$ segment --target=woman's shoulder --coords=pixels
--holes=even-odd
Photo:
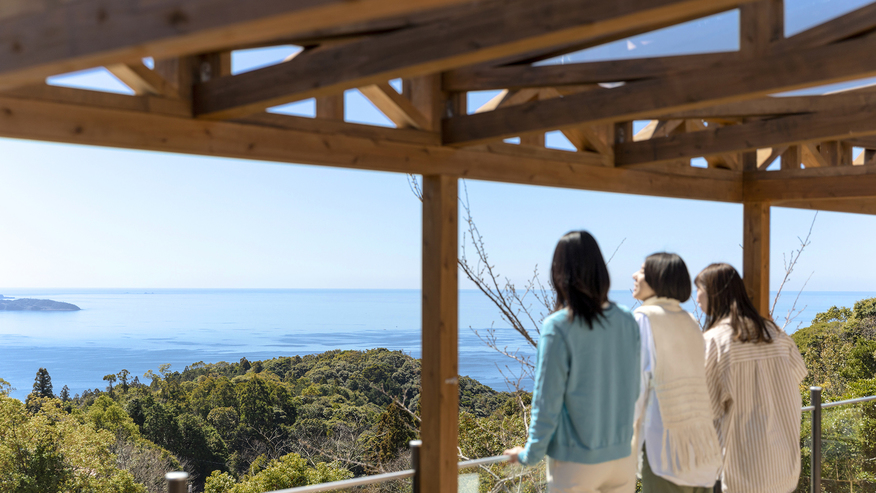
[[[545,318],[542,323],[543,327],[542,331],[551,331],[566,327],[572,322],[571,311],[567,308],[562,308],[552,313]]]
[[[733,331],[729,317],[719,321],[710,328],[706,329],[703,335],[707,342],[721,343],[728,344],[732,339]]]

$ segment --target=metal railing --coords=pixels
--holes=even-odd
[[[418,440],[410,442],[411,458],[411,469],[332,482],[273,491],[268,493],[318,493],[403,479],[412,478],[412,493],[420,493],[420,449],[422,442]],[[876,395],[822,404],[821,399],[822,387],[810,387],[811,405],[802,408],[800,412],[812,412],[811,481],[811,493],[821,493],[821,462],[822,458],[821,445],[821,434],[822,409],[876,400]],[[169,493],[187,493],[188,474],[184,472],[170,472],[166,476]],[[502,455],[458,462],[458,470],[488,465],[508,461],[510,457]]]
[[[876,400],[876,396],[870,396],[822,404],[821,399],[822,387],[810,387],[810,402],[813,404],[802,408],[802,412],[812,412],[812,429],[811,434],[812,438],[810,471],[811,469],[811,483],[810,487],[811,493],[821,493],[822,439],[822,409]]]
[[[422,444],[421,440],[410,441],[411,461],[411,469],[319,484],[302,486],[293,488],[272,491],[267,493],[318,493],[374,484],[403,479],[412,478],[412,493],[420,493],[420,448]],[[185,472],[171,472],[166,475],[168,493],[187,493],[189,475]],[[501,455],[458,462],[458,470],[488,465],[508,461],[510,456]]]

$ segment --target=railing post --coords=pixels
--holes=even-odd
[[[166,473],[167,491],[169,493],[188,493],[188,481],[189,475],[187,472],[179,471],[175,471]]]
[[[811,403],[813,407],[812,414],[812,423],[811,468],[811,493],[821,493],[821,441],[822,435],[821,430],[822,416],[821,387],[810,387]]]
[[[411,453],[411,467],[414,471],[414,475],[412,479],[412,493],[420,493],[420,482],[421,478],[420,459],[420,449],[422,444],[422,440],[414,440],[409,442],[409,445]]]

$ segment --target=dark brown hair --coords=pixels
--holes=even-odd
[[[773,338],[770,333],[769,327],[775,328],[774,323],[760,315],[749,298],[742,279],[734,267],[725,263],[713,263],[700,272],[695,280],[697,287],[705,290],[707,298],[705,330],[709,330],[722,320],[729,317],[734,339],[743,342],[772,342]]]
[[[557,293],[555,311],[566,307],[570,310],[572,318],[580,317],[592,331],[594,320],[603,315],[603,304],[608,301],[610,282],[608,271],[599,247],[592,235],[585,231],[574,231],[566,234],[559,240],[554,253],[551,271],[551,281]]]
[[[681,257],[673,253],[660,252],[651,255],[646,258],[643,269],[645,282],[654,290],[656,296],[675,299],[683,303],[690,298],[692,289],[689,271]]]

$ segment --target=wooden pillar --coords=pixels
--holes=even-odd
[[[316,118],[329,120],[344,121],[345,116],[344,105],[344,93],[320,97],[315,98],[316,104]]]
[[[787,150],[781,154],[781,163],[780,165],[782,170],[797,169],[801,169],[802,157],[801,145],[792,145],[787,148]]]
[[[624,122],[614,122],[614,143],[617,144],[633,142],[633,121],[628,121]]]
[[[431,74],[403,80],[403,93],[412,103],[414,107],[427,117],[429,124],[424,130],[435,131],[439,130],[441,126],[441,119],[444,112],[442,95],[441,88],[441,74]]]
[[[784,38],[784,0],[758,0],[758,1],[746,3],[740,6],[740,51],[745,57],[754,58],[768,54],[770,44]]]
[[[743,279],[750,298],[757,309],[764,317],[769,317],[769,282],[770,260],[770,204],[766,202],[744,202],[743,207],[744,222],[743,247]]]
[[[530,134],[524,135],[520,137],[520,144],[524,145],[540,147],[545,147],[545,133],[537,133],[535,134]]]
[[[422,327],[421,409],[421,493],[457,493],[458,392],[458,181],[456,177],[441,175],[423,176]]]

